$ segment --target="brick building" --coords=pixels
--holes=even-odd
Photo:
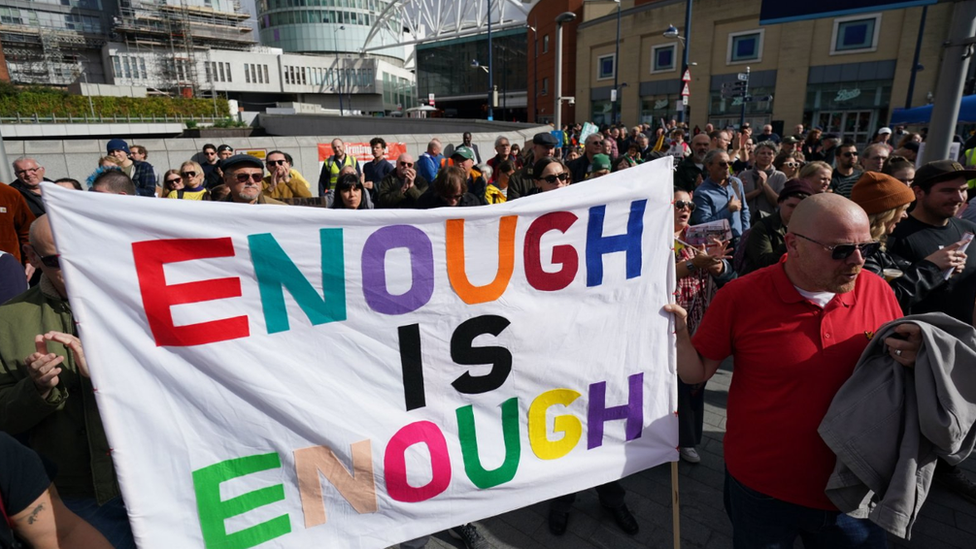
[[[691,126],[738,124],[743,101],[722,96],[723,85],[737,79],[737,74],[750,68],[750,95],[755,99],[772,96],[769,100],[746,102],[746,120],[754,125],[769,123],[790,133],[795,124],[818,125],[864,142],[876,128],[887,123],[893,108],[905,105],[922,8],[914,7],[768,25],[759,25],[761,0],[694,0],[690,46],[691,75],[688,119]],[[619,98],[620,120],[627,124],[674,118],[680,101],[682,41],[662,36],[669,25],[675,25],[683,37],[686,0],[621,0]],[[563,112],[563,120],[609,122],[617,32],[617,2],[594,0],[576,8],[580,18],[565,27],[564,86],[575,86],[564,93],[576,96],[575,111]],[[949,32],[952,3],[929,5],[919,63],[926,69],[918,72],[911,106],[923,105],[935,87],[941,62],[942,44]],[[530,13],[527,23],[536,27],[540,36],[555,33],[554,16],[562,11],[573,11],[573,0],[541,0]],[[543,78],[552,78],[552,50],[545,55],[540,47],[536,85],[543,88]],[[554,103],[539,93],[540,121]],[[576,25],[575,50],[571,33]]]

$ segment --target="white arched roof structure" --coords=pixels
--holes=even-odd
[[[525,26],[525,18],[534,2],[523,2],[519,0],[391,0],[373,24],[363,46],[363,53],[392,47],[430,42],[480,34],[486,30],[490,8],[492,31]],[[384,32],[393,34],[395,42],[391,45],[370,46],[374,38]],[[403,27],[417,39],[407,42],[401,42]]]

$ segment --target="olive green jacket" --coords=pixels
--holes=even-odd
[[[32,448],[56,464],[58,469],[54,483],[61,495],[68,497],[95,497],[100,505],[120,494],[112,460],[90,380],[80,375],[70,351],[60,343],[48,343],[48,351],[65,357],[58,383],[52,390],[47,399],[43,399],[27,373],[25,359],[36,350],[34,340],[36,335],[54,331],[77,334],[69,302],[58,294],[49,280],[42,276],[41,283],[0,306],[0,430],[16,435],[25,433]]]

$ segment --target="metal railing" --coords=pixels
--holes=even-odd
[[[81,116],[59,116],[54,113],[49,113],[43,116],[38,113],[24,114],[18,113],[14,116],[0,117],[0,124],[85,124],[108,123],[178,123],[183,124],[189,121],[193,121],[200,125],[212,124],[227,117],[199,116],[192,117],[186,116],[144,116],[140,115],[114,116],[106,116],[98,114],[94,117],[87,113]]]

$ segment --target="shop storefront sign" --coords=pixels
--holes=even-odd
[[[858,88],[851,89],[844,89],[838,90],[837,95],[834,100],[836,102],[840,102],[850,100],[859,97],[861,94],[861,90]]]

